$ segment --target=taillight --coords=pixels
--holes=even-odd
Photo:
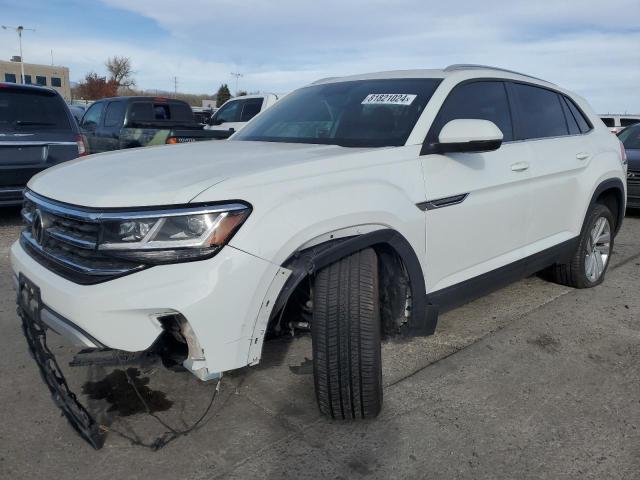
[[[177,144],[179,143],[178,138],[170,136],[170,137],[167,138],[165,143],[168,144]]]
[[[623,166],[626,165],[627,165],[628,161],[626,151],[624,145],[621,141],[619,141],[620,147],[621,161]]]
[[[78,156],[84,156],[88,154],[86,143],[85,139],[83,135],[76,135],[75,140],[77,145],[78,151]]]

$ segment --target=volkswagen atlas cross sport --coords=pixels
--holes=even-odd
[[[440,70],[394,71],[321,80],[295,91],[258,116],[227,141],[141,149],[91,156],[50,169],[29,181],[23,212],[26,227],[10,251],[21,314],[31,348],[41,354],[38,340],[47,326],[86,349],[111,349],[130,352],[152,351],[171,356],[202,380],[218,379],[222,372],[259,363],[265,339],[309,328],[311,332],[315,389],[320,412],[338,419],[374,418],[382,408],[381,339],[394,334],[433,335],[438,313],[540,270],[557,282],[581,289],[602,283],[625,208],[626,161],[622,147],[583,98],[546,81],[494,67],[456,65]],[[47,382],[54,393],[62,390],[60,379]]]

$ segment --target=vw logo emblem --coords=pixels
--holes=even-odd
[[[36,243],[42,246],[44,241],[45,230],[44,221],[40,210],[36,210],[33,215],[33,218],[31,230],[32,236]]]

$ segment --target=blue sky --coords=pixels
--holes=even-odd
[[[233,84],[230,72],[243,72],[240,89],[284,93],[321,77],[393,69],[442,67],[452,63],[479,63],[503,66],[542,77],[581,94],[600,112],[640,112],[640,0],[616,0],[615,4],[601,0],[513,0],[437,2],[426,0],[184,0],[28,0],[0,0],[0,24],[32,26],[37,31],[24,33],[24,61],[50,63],[52,49],[55,63],[70,67],[72,81],[81,79],[89,70],[104,74],[104,59],[114,55],[131,57],[138,86],[147,89],[173,90],[173,77],[177,75],[179,90],[194,93],[214,92],[222,82]],[[17,54],[15,34],[0,29],[0,59]]]

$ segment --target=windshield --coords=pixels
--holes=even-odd
[[[640,149],[640,125],[636,125],[634,126],[628,127],[624,130],[618,135],[619,140],[623,143],[625,149]]]
[[[56,94],[48,92],[41,92],[13,89],[0,89],[0,132],[44,130],[71,130],[71,126],[63,100]]]
[[[248,124],[243,130],[234,136],[232,140],[282,142],[337,145],[351,147],[379,147],[404,145],[417,120],[442,79],[385,79],[342,82],[308,86],[298,90],[285,97]]]

